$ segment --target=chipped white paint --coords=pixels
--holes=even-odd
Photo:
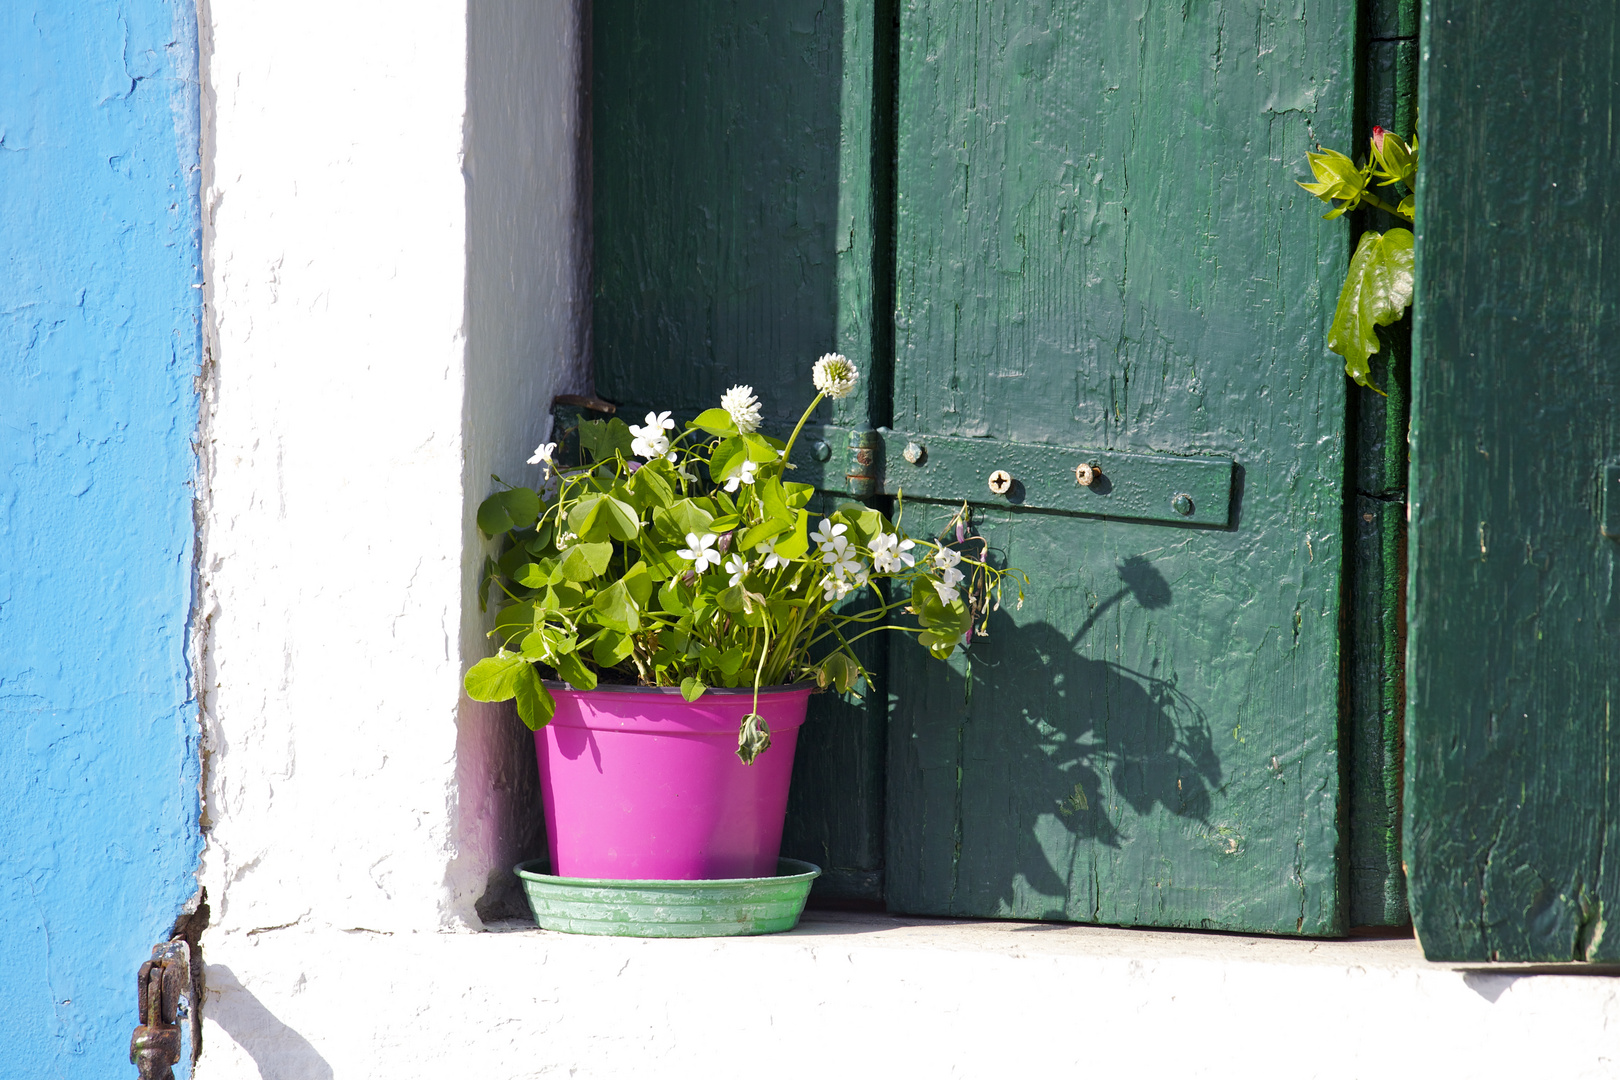
[[[523,459],[546,432],[552,394],[581,390],[582,320],[576,189],[577,21],[571,1],[409,5],[213,0],[203,9],[206,240],[210,362],[205,378],[197,655],[204,697],[206,850],[201,877],[214,911],[205,947],[225,949],[268,926],[415,933],[478,927],[474,907],[493,869],[507,867],[530,825],[519,755],[528,751],[498,714],[462,707],[459,676],[486,649],[472,585],[484,552],[472,522],[492,474],[537,480]]]
[[[306,1080],[334,1077],[661,1077],[1135,1077],[1319,1080],[1427,1078],[1596,1080],[1620,1074],[1620,980],[1575,976],[1478,975],[1422,961],[1414,942],[1320,942],[1017,924],[936,923],[813,913],[794,934],[766,938],[660,941],[568,937],[537,932],[389,937],[278,931],[232,941],[212,954],[204,1042],[221,1075]],[[246,970],[256,973],[251,997],[234,981]]]

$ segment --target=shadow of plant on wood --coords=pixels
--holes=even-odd
[[[1089,918],[1099,910],[1099,898],[1082,849],[1096,844],[1119,851],[1132,840],[1133,824],[1146,823],[1161,810],[1209,829],[1212,798],[1222,774],[1206,712],[1152,661],[1148,672],[1081,655],[1080,646],[1111,610],[1129,605],[1152,611],[1171,606],[1171,586],[1146,558],[1134,555],[1116,567],[1121,587],[1093,606],[1076,632],[1046,622],[1019,623],[1013,611],[993,615],[989,638],[974,641],[966,670],[928,671],[914,646],[906,646],[899,665],[910,670],[896,681],[893,750],[906,754],[898,796],[915,807],[891,842],[920,846],[919,874],[950,873],[953,911],[994,911],[1017,917]]]

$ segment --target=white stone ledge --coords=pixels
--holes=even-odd
[[[1598,975],[1540,974],[1426,963],[1412,940],[1312,941],[1002,922],[950,922],[810,911],[796,932],[771,937],[667,941],[577,937],[512,927],[486,933],[400,934],[293,928],[210,938],[202,1080],[457,1077],[920,1077],[1089,1076],[1191,1078],[1609,1078],[1620,1074],[1620,979]]]

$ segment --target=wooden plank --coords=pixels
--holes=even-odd
[[[1445,960],[1613,960],[1620,957],[1620,934],[1605,924],[1620,911],[1620,859],[1607,848],[1620,813],[1620,749],[1612,716],[1620,679],[1620,545],[1602,533],[1602,476],[1620,450],[1620,359],[1616,355],[1620,160],[1610,121],[1620,103],[1614,42],[1620,37],[1620,10],[1608,3],[1550,0],[1530,8],[1503,0],[1430,0],[1424,6],[1423,136],[1414,393],[1406,836],[1413,918],[1427,957]]]
[[[693,416],[735,383],[752,384],[776,429],[795,420],[814,394],[808,371],[816,356],[837,347],[868,366],[864,392],[843,403],[835,418],[852,430],[873,426],[873,409],[887,409],[886,329],[889,306],[887,153],[882,152],[886,104],[888,6],[868,0],[829,5],[818,0],[595,0],[593,41],[594,367],[597,390],[633,422],[651,407]],[[814,889],[818,897],[874,901],[882,897],[884,693],[881,681],[862,703],[817,694],[800,738],[783,852],[823,867]],[[874,637],[862,657],[873,671],[885,671],[884,642]]]
[[[901,7],[895,429],[927,435],[1239,460],[1227,527],[1171,530],[1159,524],[986,509],[975,520],[999,557],[1029,570],[1039,583],[1022,610],[1005,609],[950,673],[896,643],[891,677],[888,898],[901,911],[1325,934],[1341,930],[1338,665],[1345,379],[1321,343],[1347,256],[1347,230],[1327,224],[1292,180],[1308,147],[1348,144],[1356,57],[1355,3],[1313,0],[1281,10],[1233,1],[1132,7],[1082,0],[1040,4],[910,0]]]
[[[839,320],[838,241],[843,29],[840,7],[817,0],[708,0],[676,4],[661,0],[595,0],[593,7],[593,315],[596,392],[613,402],[655,402],[661,410],[711,407],[733,383],[753,385],[770,417],[794,420],[813,396],[806,367],[837,340]]]

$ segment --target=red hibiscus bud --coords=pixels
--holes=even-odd
[[[1382,153],[1384,148],[1383,146],[1384,138],[1387,133],[1381,126],[1374,126],[1372,130],[1372,141],[1375,148],[1378,153]]]

